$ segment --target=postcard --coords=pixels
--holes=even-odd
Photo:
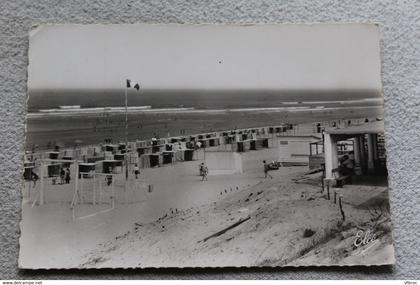
[[[379,36],[377,24],[346,24],[200,25],[151,24],[112,25],[41,25],[30,32],[26,134],[19,267],[32,269],[45,268],[255,267],[298,266],[384,265],[394,263],[391,220],[389,205]]]

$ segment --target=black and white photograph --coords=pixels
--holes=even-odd
[[[240,267],[389,265],[395,262],[389,201],[384,102],[382,93],[380,35],[376,24],[325,24],[201,24],[149,24],[41,25],[31,30],[29,43],[28,86],[26,136],[22,183],[22,210],[19,267],[28,269],[75,268],[129,268]]]

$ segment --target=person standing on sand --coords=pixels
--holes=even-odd
[[[208,170],[207,166],[203,163],[201,163],[199,168],[200,172],[201,177],[202,175],[202,180],[200,181],[208,180],[207,178]]]
[[[134,171],[135,177],[137,180],[140,173],[140,170],[138,166],[138,164],[135,164]]]
[[[350,159],[349,155],[344,155],[341,160],[340,167],[339,165],[339,170],[340,174],[344,176],[351,175],[354,173],[354,161]]]
[[[66,172],[64,168],[62,168],[64,167],[60,168],[60,184],[64,184],[65,180],[65,178]]]
[[[71,180],[70,174],[70,170],[68,166],[65,171],[65,180],[66,184],[70,184],[70,178]]]
[[[273,177],[268,173],[269,169],[269,165],[267,164],[265,160],[263,160],[264,168],[265,179],[266,178],[269,176],[272,180]]]
[[[203,173],[202,181],[206,180],[207,182],[208,178],[207,179],[208,171],[208,167],[205,165],[204,164]]]
[[[36,181],[40,178],[39,177],[33,170],[31,173],[31,179],[33,182],[33,187],[37,186],[36,185]]]

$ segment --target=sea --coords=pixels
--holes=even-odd
[[[149,139],[154,136],[163,137],[183,136],[208,132],[258,127],[305,123],[368,117],[383,117],[383,97],[376,92],[366,91],[318,91],[302,92],[294,91],[284,92],[257,90],[253,90],[215,92],[207,90],[183,90],[175,91],[143,90],[139,92],[128,90],[128,128],[127,132],[129,141]],[[124,90],[29,90],[26,136],[26,150],[49,149],[57,145],[68,148],[76,145],[96,145],[108,140],[116,142],[125,141],[126,127]],[[62,107],[72,105],[78,107],[70,110]]]

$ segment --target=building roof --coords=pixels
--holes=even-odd
[[[321,134],[319,136],[315,135],[283,135],[276,137],[279,139],[288,139],[292,138],[301,139],[307,139],[320,140],[322,139]],[[266,138],[271,138],[270,136]]]
[[[358,134],[374,134],[383,133],[384,131],[384,121],[376,121],[372,122],[366,123],[359,125],[355,125],[342,128],[333,128],[325,130],[325,133],[330,134],[341,134],[345,135]]]

